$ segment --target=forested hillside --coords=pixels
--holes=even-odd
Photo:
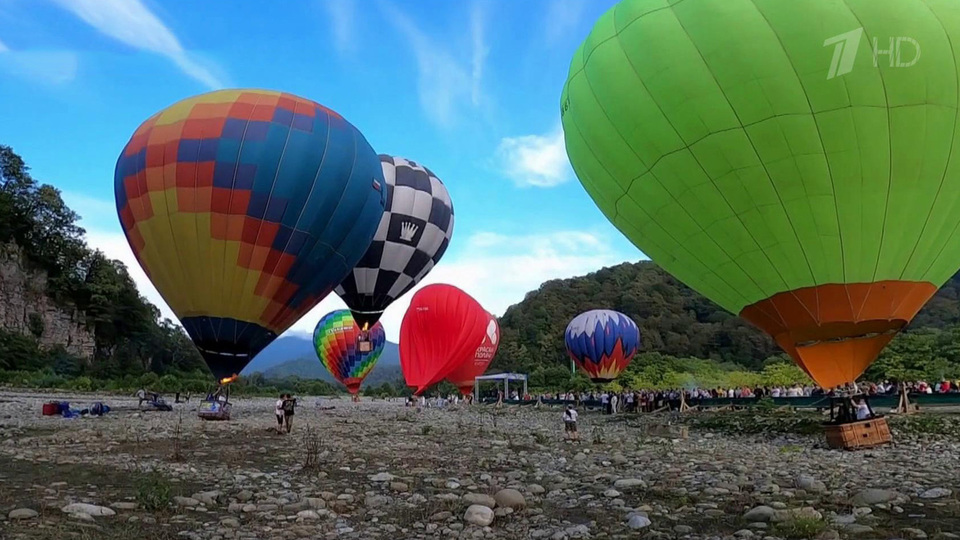
[[[67,378],[105,379],[118,380],[135,378],[149,372],[162,376],[168,374],[199,379],[208,371],[186,334],[174,323],[159,319],[159,310],[141,296],[123,264],[107,258],[101,252],[88,248],[83,239],[84,231],[78,224],[79,216],[65,205],[57,188],[39,182],[32,177],[26,164],[10,147],[0,145],[0,244],[4,266],[21,275],[3,275],[3,284],[13,281],[28,283],[34,298],[22,307],[30,313],[27,333],[7,325],[0,329],[0,370],[7,372],[1,378],[14,382],[41,372],[52,385]],[[71,318],[76,327],[63,332],[59,343],[46,339],[53,330],[44,324],[44,311],[38,308],[43,303]],[[71,339],[92,336],[92,347],[74,347]],[[6,296],[0,303],[8,303],[12,299]],[[63,320],[61,315],[47,320]]]
[[[552,373],[569,365],[563,341],[564,328],[574,316],[589,309],[604,308],[623,312],[635,320],[641,331],[641,353],[658,352],[657,359],[706,359],[757,372],[767,364],[784,361],[782,352],[767,335],[736,316],[727,312],[683,284],[648,260],[605,268],[585,276],[546,282],[536,291],[530,292],[522,302],[509,308],[500,319],[502,342],[490,371],[518,371],[532,374],[538,381],[544,372]],[[956,327],[960,321],[960,277],[954,276],[916,317],[906,333],[896,338],[868,375],[891,376],[906,370],[916,376],[941,377],[960,370],[960,354],[948,346],[960,332]]]

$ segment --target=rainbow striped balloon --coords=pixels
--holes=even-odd
[[[345,385],[351,394],[357,394],[363,380],[370,372],[381,355],[386,341],[385,332],[382,325],[378,322],[368,331],[372,347],[369,352],[362,352],[357,344],[362,331],[354,320],[349,310],[337,310],[322,317],[315,328],[313,339],[315,350],[322,364],[338,381]]]

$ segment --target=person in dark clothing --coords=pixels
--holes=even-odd
[[[293,417],[295,413],[296,401],[289,393],[284,396],[282,407],[284,418],[284,426],[286,433],[290,434],[292,427]]]

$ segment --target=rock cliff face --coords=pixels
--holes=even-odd
[[[67,309],[56,304],[47,295],[47,277],[45,273],[29,269],[19,249],[15,246],[0,246],[0,329],[34,335],[45,349],[61,344],[71,354],[86,359],[92,358],[95,350],[95,335],[85,327],[83,314],[75,309]]]

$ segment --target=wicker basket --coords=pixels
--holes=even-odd
[[[892,437],[886,420],[883,416],[850,423],[825,425],[826,440],[829,446],[836,449],[856,449],[873,447],[892,442]]]

